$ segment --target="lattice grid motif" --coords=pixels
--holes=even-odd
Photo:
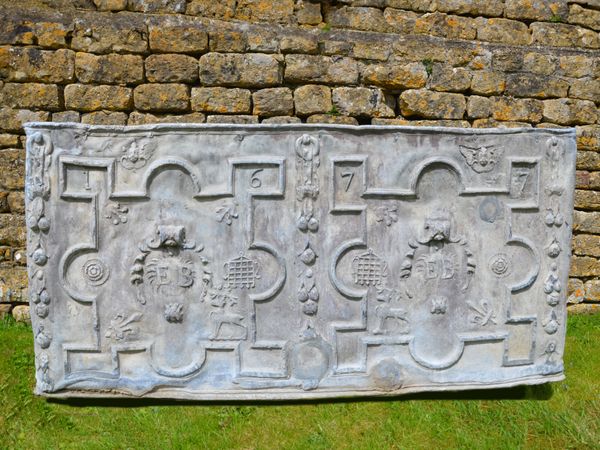
[[[243,289],[250,289],[255,287],[255,281],[258,277],[258,268],[256,262],[242,255],[237,258],[235,258],[224,264],[226,273],[224,278],[227,282],[227,288],[232,289],[240,288]]]
[[[370,249],[368,251],[358,256],[353,259],[353,276],[355,284],[366,286],[378,286],[382,284],[387,272],[387,264]]]

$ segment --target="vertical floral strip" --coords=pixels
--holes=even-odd
[[[317,232],[319,228],[319,218],[315,209],[315,203],[319,193],[319,186],[318,169],[320,165],[319,154],[319,139],[304,133],[296,142],[295,148],[296,152],[296,166],[297,176],[296,197],[301,206],[300,214],[297,220],[297,228],[308,237],[297,256],[303,271],[299,274],[301,278],[300,287],[297,293],[297,298],[303,305],[302,310],[305,315],[310,316],[316,315],[318,311],[319,292],[316,283],[313,267],[318,257],[311,244],[311,235]]]
[[[49,259],[46,249],[46,237],[51,225],[49,218],[45,214],[45,204],[50,195],[50,183],[48,177],[48,170],[50,166],[53,147],[49,137],[39,132],[35,132],[27,139],[28,156],[26,172],[27,223],[29,242],[28,255],[33,262],[29,270],[29,282],[30,302],[32,313],[36,316],[34,332],[36,344],[43,350],[48,349],[53,339],[48,324],[50,314],[51,298],[45,286],[45,269]],[[53,384],[50,374],[49,359],[47,353],[41,351],[38,355],[37,361],[38,385],[42,391],[53,391]]]

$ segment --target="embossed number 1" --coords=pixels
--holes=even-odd
[[[342,178],[348,178],[347,183],[345,189],[346,193],[349,189],[355,172],[349,171],[345,172],[342,172],[341,175]]]

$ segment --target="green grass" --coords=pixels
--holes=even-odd
[[[338,110],[336,105],[332,105],[331,109],[327,112],[327,114],[336,116],[341,114],[340,113],[339,110]]]
[[[426,72],[428,76],[431,76],[433,69],[433,60],[428,58],[422,60],[422,64],[424,65]]]
[[[131,448],[150,449],[176,448],[311,449],[346,448],[350,449],[431,448],[510,448],[577,449],[600,448],[600,350],[600,315],[569,317],[566,357],[566,381],[543,386],[479,392],[411,396],[392,401],[367,401],[349,402],[241,405],[178,404],[102,401],[87,407],[84,403],[55,403],[31,395],[34,381],[31,328],[8,321],[0,322],[0,448],[76,448],[95,449]]]

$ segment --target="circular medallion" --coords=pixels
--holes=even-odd
[[[498,253],[491,258],[489,262],[489,267],[492,272],[498,277],[502,278],[510,274],[510,263],[511,265],[510,259],[506,254],[502,253]]]
[[[88,283],[94,286],[98,286],[103,284],[108,278],[111,272],[101,259],[89,259],[83,266],[83,273]]]
[[[401,365],[393,359],[389,358],[385,358],[373,366],[369,372],[370,377],[378,390],[387,391],[393,391],[401,388],[404,381],[404,372]]]

